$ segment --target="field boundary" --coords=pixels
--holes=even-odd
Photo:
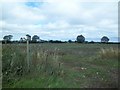
[[[2,89],[2,43],[0,43],[0,90]]]

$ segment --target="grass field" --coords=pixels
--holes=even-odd
[[[29,55],[30,59],[30,70],[28,73],[27,68],[27,64],[26,59],[27,61],[26,54],[27,56],[26,49],[26,44],[3,44],[2,47],[2,62],[3,82],[3,87],[20,88],[99,88],[103,87],[104,88],[108,87],[110,88],[114,88],[118,87],[118,55],[120,55],[120,53],[118,53],[118,45],[116,44],[84,44],[72,43],[54,44],[42,43],[40,44],[30,44],[30,51]]]

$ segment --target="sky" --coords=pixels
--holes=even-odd
[[[107,36],[110,40],[111,41],[118,41],[118,1],[120,0],[20,0],[2,0],[0,4],[0,13],[1,11],[0,18],[0,35],[1,35],[0,39],[1,39],[6,35],[13,35],[13,40],[20,40],[21,37],[25,37],[26,33],[32,36],[34,35],[38,35],[42,40],[64,40],[62,41],[69,40],[76,40],[77,36],[82,34],[86,39],[86,41],[100,41],[100,40],[103,36]]]

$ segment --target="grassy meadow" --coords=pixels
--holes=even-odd
[[[10,88],[102,88],[100,87],[107,88],[114,88],[118,87],[118,55],[120,55],[120,53],[118,53],[118,45],[116,44],[89,44],[69,43],[59,43],[61,44],[55,43],[41,43],[39,44],[31,44],[29,45],[30,51],[29,50],[30,65],[30,69],[28,72],[27,67],[27,55],[26,44],[3,44],[2,47],[2,67],[3,77],[2,84],[3,88],[9,87]]]

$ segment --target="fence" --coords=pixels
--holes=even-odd
[[[2,59],[3,63],[2,61],[3,66],[2,71],[3,69],[3,83],[5,83],[9,81],[13,81],[15,76],[19,77],[20,75],[20,77],[31,73],[45,73],[49,75],[54,75],[58,76],[63,72],[62,70],[62,66],[60,61],[59,60],[61,56],[59,52],[60,52],[58,48],[50,49],[49,50],[44,47],[40,46],[40,44],[29,44],[29,42],[26,43],[28,44],[4,44],[3,47],[2,51],[3,53]]]

